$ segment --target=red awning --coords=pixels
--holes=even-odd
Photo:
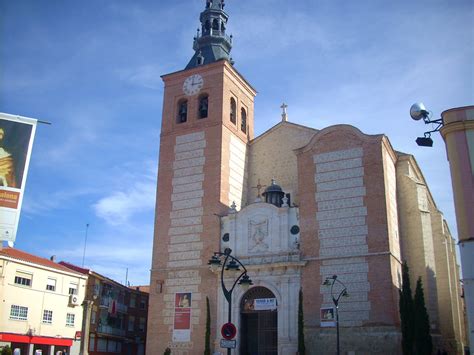
[[[0,341],[5,342],[28,343],[47,345],[63,346],[68,347],[72,346],[72,339],[49,337],[32,336],[15,334],[4,333],[0,333]]]

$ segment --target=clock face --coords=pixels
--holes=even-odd
[[[204,82],[202,76],[198,74],[194,74],[187,78],[184,82],[183,87],[183,91],[186,95],[190,96],[195,95],[200,92],[200,91],[203,86]]]

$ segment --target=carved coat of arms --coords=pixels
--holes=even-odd
[[[263,221],[258,222],[254,221],[249,221],[249,252],[261,252],[269,250],[268,229],[268,218]]]

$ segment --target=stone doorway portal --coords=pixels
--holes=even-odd
[[[241,316],[241,323],[240,330],[241,338],[240,355],[278,355],[278,314],[276,306],[276,300],[275,296],[271,291],[264,287],[254,287],[245,293],[240,304]]]

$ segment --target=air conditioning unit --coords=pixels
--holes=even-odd
[[[69,304],[72,306],[78,306],[80,305],[79,301],[79,297],[76,295],[70,295],[69,298]]]

